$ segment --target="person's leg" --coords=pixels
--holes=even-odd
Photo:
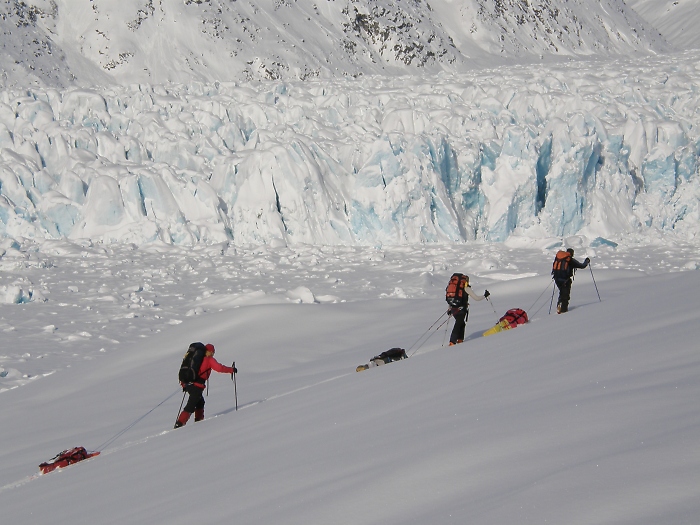
[[[468,307],[465,307],[463,311],[463,318],[464,316],[461,332],[457,341],[457,343],[462,343],[464,340],[466,324],[468,320],[468,316],[469,312]]]
[[[197,405],[194,412],[195,416],[195,423],[204,419],[204,409],[205,401],[204,396],[201,396],[200,401]]]
[[[459,312],[454,315],[455,323],[451,334],[450,341],[450,345],[454,345],[463,341],[464,337],[466,322],[467,310],[462,308]]]
[[[179,415],[176,421],[174,428],[179,428],[185,425],[189,419],[191,415],[191,413],[184,410],[179,414]]]
[[[204,401],[203,394],[203,389],[197,387],[193,385],[189,385],[184,389],[189,395],[188,400],[183,410],[180,414],[174,428],[178,428],[185,425],[189,419],[192,413],[196,411],[201,402],[202,410],[203,410]]]
[[[569,279],[561,284],[560,291],[560,295],[559,304],[560,308],[558,310],[559,313],[564,313],[568,311],[568,306],[570,301],[570,297],[572,282],[573,281]]]

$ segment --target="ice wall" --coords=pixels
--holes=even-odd
[[[9,238],[87,238],[103,242],[192,244],[217,242],[283,244],[398,244],[424,242],[502,241],[513,235],[536,237],[582,235],[610,238],[630,233],[671,232],[692,239],[699,235],[700,70],[698,53],[622,64],[595,62],[569,65],[507,68],[427,79],[378,77],[352,80],[241,84],[138,85],[89,90],[0,91],[0,235]]]

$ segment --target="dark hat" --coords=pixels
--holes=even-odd
[[[566,251],[573,257],[574,255],[574,249],[572,248],[568,248]]]

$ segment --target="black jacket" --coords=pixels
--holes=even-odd
[[[572,257],[569,262],[566,276],[563,280],[561,277],[553,276],[558,281],[567,280],[572,278],[576,269],[582,269],[587,268],[588,262],[581,263]]]

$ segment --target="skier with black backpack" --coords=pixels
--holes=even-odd
[[[455,323],[450,338],[449,347],[463,342],[467,319],[468,319],[469,307],[468,302],[469,296],[477,302],[487,298],[491,295],[486,289],[483,296],[477,295],[469,285],[469,276],[459,273],[452,274],[452,276],[446,288],[446,300],[449,306],[447,314],[454,317]]]
[[[186,353],[181,366],[178,377],[183,391],[190,395],[183,410],[178,416],[174,428],[178,428],[186,424],[193,412],[195,416],[195,422],[204,420],[204,408],[205,402],[203,393],[212,370],[221,373],[233,374],[237,373],[237,369],[220,363],[214,358],[215,348],[213,344],[191,343]]]
[[[576,269],[585,269],[589,264],[591,259],[587,257],[582,264],[573,258],[574,254],[573,248],[569,248],[565,251],[561,250],[556,253],[551,274],[559,291],[557,310],[558,314],[567,312],[570,299],[571,287]]]

